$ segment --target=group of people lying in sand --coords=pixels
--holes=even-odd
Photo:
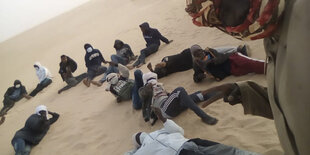
[[[170,119],[179,115],[180,113],[189,108],[205,123],[211,125],[217,124],[218,120],[204,112],[197,104],[213,97],[217,93],[208,93],[205,91],[198,91],[190,94],[182,87],[177,87],[171,92],[167,92],[163,86],[164,85],[157,80],[173,73],[194,69],[193,82],[201,82],[204,78],[209,77],[213,78],[217,81],[223,80],[226,77],[232,75],[238,76],[253,73],[262,74],[264,71],[264,61],[254,59],[247,57],[248,49],[248,45],[241,45],[237,47],[208,48],[203,49],[198,45],[194,45],[178,54],[164,57],[160,63],[156,64],[154,70],[150,62],[146,67],[151,71],[145,74],[139,69],[134,70],[134,79],[129,79],[129,70],[141,67],[145,62],[146,57],[158,51],[161,40],[167,44],[173,42],[161,35],[157,29],[150,28],[148,23],[142,23],[140,27],[146,42],[146,48],[142,49],[139,57],[134,55],[129,45],[119,40],[115,40],[114,46],[116,54],[111,55],[111,61],[106,61],[99,50],[94,48],[91,44],[86,43],[84,46],[86,52],[85,57],[85,63],[88,71],[77,76],[72,76],[78,66],[75,60],[66,55],[61,55],[61,59],[59,73],[62,79],[68,84],[57,92],[59,94],[77,85],[82,81],[88,87],[92,84],[100,87],[106,80],[107,84],[106,91],[110,91],[116,98],[117,102],[132,100],[133,109],[142,109],[142,114],[145,121],[151,121],[152,126],[159,119],[163,121],[164,125],[169,127],[167,135],[172,134],[169,130],[174,130],[178,133],[177,137],[182,137],[182,129],[179,127]],[[27,120],[24,128],[18,131],[13,138],[12,143],[16,153],[29,154],[31,147],[39,143],[46,133],[50,124],[53,124],[59,117],[58,113],[49,112],[46,107],[42,105],[36,109],[36,113]],[[34,90],[28,95],[26,89],[19,80],[14,81],[14,86],[9,88],[5,94],[4,105],[1,111],[2,123],[8,110],[13,107],[15,102],[19,101],[23,97],[29,99],[52,83],[52,76],[48,69],[39,63],[35,63],[34,67],[40,82]],[[209,151],[212,146],[223,147],[231,151],[243,151],[232,147],[205,140],[197,139],[189,140],[183,137],[181,141],[176,147],[176,151],[181,147],[181,152],[188,152],[187,147],[198,147],[202,146]],[[152,146],[147,143],[143,145],[146,141],[153,141],[147,137],[145,132],[135,135],[138,144],[148,150]],[[103,74],[103,77],[98,81],[94,81],[95,77]],[[134,154],[140,154],[137,152],[144,152],[142,148]],[[48,114],[54,116],[48,120]],[[102,63],[110,65],[107,67],[102,65]],[[40,127],[40,131],[34,129]],[[132,65],[129,64],[134,61]]]

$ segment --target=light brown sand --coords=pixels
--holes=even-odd
[[[56,111],[61,115],[59,120],[54,124],[40,144],[33,148],[32,154],[36,155],[101,154],[122,154],[131,148],[131,135],[138,131],[152,131],[158,129],[162,126],[159,122],[153,127],[143,121],[141,111],[132,110],[131,102],[116,103],[116,99],[109,93],[104,91],[104,87],[99,88],[94,86],[87,88],[81,84],[58,96],[57,90],[66,85],[57,73],[60,54],[67,54],[78,62],[79,67],[75,74],[76,75],[87,70],[84,64],[84,51],[83,46],[86,42],[90,43],[96,48],[100,49],[106,59],[110,60],[109,56],[114,53],[113,44],[115,39],[120,39],[130,44],[135,54],[139,54],[139,50],[146,46],[138,25],[145,21],[149,22],[151,26],[158,28],[167,37],[175,41],[169,45],[162,45],[157,53],[151,56],[146,60],[154,63],[159,62],[164,56],[178,53],[184,49],[196,43],[204,47],[213,47],[225,45],[238,45],[243,43],[215,29],[197,27],[192,24],[190,17],[184,12],[185,0],[137,0],[105,1],[93,0],[88,3],[53,19],[14,38],[0,44],[1,89],[0,94],[4,94],[7,87],[11,86],[15,79],[20,79],[26,87],[29,92],[34,89],[38,81],[32,66],[35,61],[39,61],[51,71],[54,76],[52,85],[29,101],[23,100],[17,103],[13,109],[8,113],[6,121],[0,127],[0,154],[6,155],[15,153],[10,143],[15,131],[23,127],[25,121],[37,105],[44,104],[52,111]],[[198,137],[211,140],[265,154],[283,154],[279,142],[273,121],[253,116],[244,116],[242,106],[231,106],[219,101],[204,109],[207,113],[218,118],[220,122],[215,126],[204,125],[190,109],[174,119],[177,123],[185,129],[185,136],[192,138]],[[184,86],[189,93],[198,90],[202,90],[225,83],[250,79],[264,85],[266,81],[264,75],[250,75],[239,77],[230,77],[220,82],[206,80],[198,85],[192,81],[193,70],[174,74],[160,80],[170,92],[178,86]],[[252,57],[261,59],[265,58],[262,41],[248,42],[252,50]],[[146,65],[141,68],[146,72]]]

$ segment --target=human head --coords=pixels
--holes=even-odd
[[[14,88],[20,88],[21,86],[21,82],[19,80],[15,80],[14,83]]]
[[[37,115],[45,117],[47,119],[48,119],[47,116],[48,113],[47,108],[45,105],[40,105],[38,106],[37,106],[35,110],[35,114],[37,114]]]
[[[195,60],[203,60],[205,57],[206,56],[203,49],[198,45],[196,44],[197,45],[193,45],[190,49],[192,55]]]
[[[67,56],[65,55],[61,55],[61,62],[66,63],[67,61]]]
[[[39,69],[41,65],[39,62],[35,62],[34,67],[36,70],[40,70]]]
[[[145,22],[140,25],[139,26],[141,30],[143,33],[143,34],[147,32],[149,28],[150,28],[148,23],[146,22]]]
[[[154,74],[155,72],[158,76],[158,78],[161,78],[167,75],[167,73],[166,62],[162,62],[155,65]]]
[[[114,44],[114,48],[117,50],[119,50],[123,47],[124,43],[120,40],[115,40]]]
[[[93,49],[92,45],[91,45],[88,43],[87,43],[84,45],[84,49],[87,50],[85,51],[89,53],[93,51]]]
[[[143,74],[143,81],[144,85],[147,85],[149,83],[154,84],[158,83],[157,82],[158,77],[156,73],[150,72]]]
[[[132,140],[134,144],[136,147],[137,148],[141,146],[144,140],[147,135],[146,133],[142,132],[137,132],[139,133],[135,133],[132,137]]]
[[[113,85],[117,84],[118,80],[119,77],[117,73],[112,73],[108,74],[106,78],[108,83],[111,85]]]

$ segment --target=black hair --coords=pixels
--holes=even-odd
[[[61,55],[61,59],[62,58],[68,57],[65,55]]]

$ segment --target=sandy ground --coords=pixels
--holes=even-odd
[[[154,127],[143,121],[141,110],[137,111],[133,110],[131,102],[116,103],[116,99],[102,87],[92,86],[88,88],[81,84],[58,96],[57,90],[66,85],[57,72],[61,54],[66,54],[77,61],[79,65],[75,75],[87,71],[84,62],[84,43],[90,43],[96,48],[100,49],[104,57],[109,60],[110,55],[114,53],[113,44],[115,39],[120,39],[131,45],[135,54],[139,54],[139,50],[146,46],[138,25],[145,21],[149,22],[151,26],[157,28],[168,38],[175,41],[169,45],[162,45],[157,53],[149,57],[146,61],[154,63],[159,62],[164,56],[178,53],[196,43],[204,47],[214,47],[230,45],[238,45],[243,43],[215,29],[197,27],[192,24],[190,18],[184,10],[186,1],[176,0],[127,0],[117,1],[93,0],[81,6],[0,44],[1,69],[0,94],[4,94],[5,90],[12,85],[15,79],[20,79],[29,92],[34,89],[38,82],[33,65],[34,61],[39,61],[51,71],[54,77],[51,85],[32,99],[28,101],[24,99],[17,103],[13,109],[8,113],[6,120],[0,127],[0,155],[14,154],[10,141],[17,130],[23,127],[25,120],[33,113],[36,106],[42,104],[48,105],[49,110],[60,113],[60,119],[53,125],[41,143],[33,148],[31,153],[35,155],[102,154],[122,154],[132,148],[131,139],[132,134],[138,131],[151,131],[161,128],[162,124],[158,121]],[[213,126],[205,125],[190,109],[174,119],[178,124],[184,128],[186,137],[191,138],[198,137],[215,141],[263,154],[283,154],[274,125],[273,121],[258,117],[243,115],[242,106],[231,106],[219,101],[204,109],[209,114],[219,119],[218,125]],[[178,86],[184,86],[189,93],[198,90],[202,90],[225,83],[251,79],[265,86],[265,75],[250,75],[239,77],[230,77],[218,83],[212,80],[206,80],[200,84],[195,84],[192,79],[193,70],[174,74],[160,80],[170,92]],[[252,50],[252,57],[261,59],[265,58],[262,41],[248,42]],[[146,73],[146,65],[141,68]]]

